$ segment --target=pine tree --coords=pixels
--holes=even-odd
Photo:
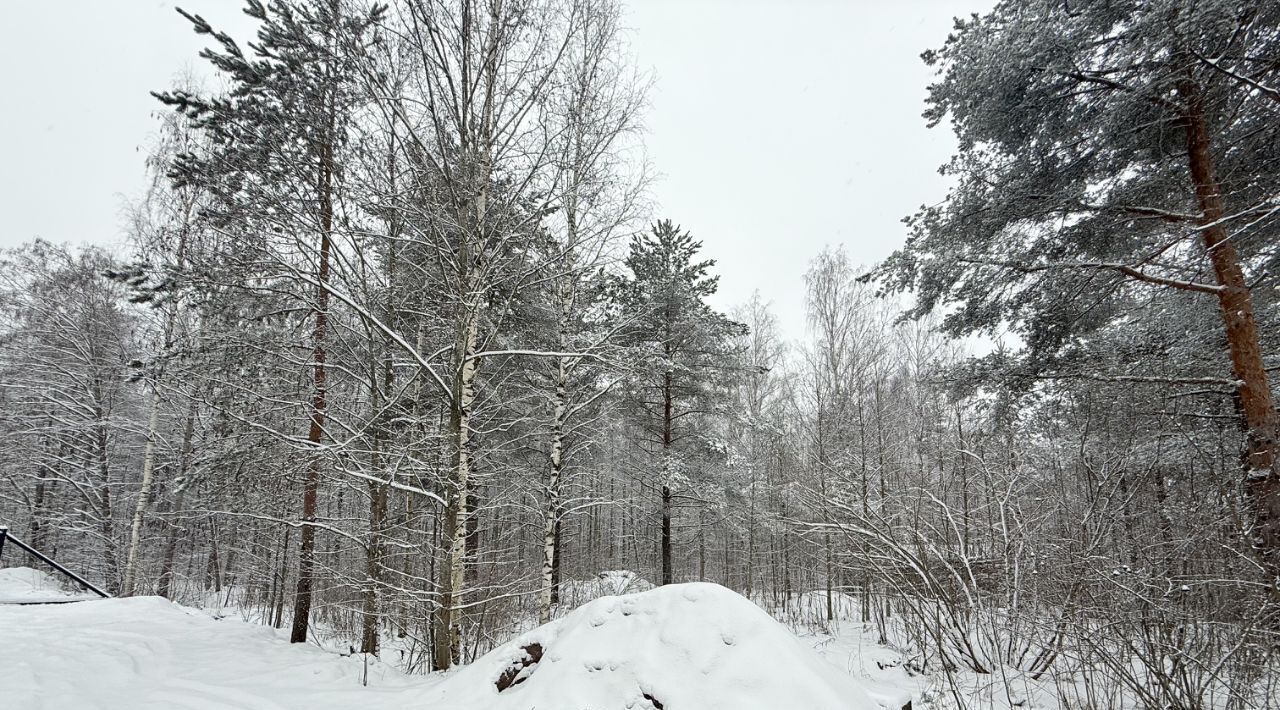
[[[379,21],[383,7],[357,12],[346,8],[341,0],[298,0],[272,3],[269,9],[259,0],[248,0],[245,12],[261,24],[250,56],[227,34],[214,31],[203,18],[179,10],[198,34],[212,36],[222,48],[201,54],[231,82],[227,96],[201,97],[182,90],[155,95],[188,117],[194,127],[210,135],[211,147],[206,153],[181,155],[174,172],[176,185],[198,185],[219,200],[209,216],[224,224],[237,224],[248,239],[237,244],[236,261],[267,253],[269,248],[253,241],[257,231],[314,235],[314,250],[303,267],[288,263],[300,283],[312,290],[306,299],[311,321],[312,385],[307,441],[313,450],[303,484],[300,570],[295,599],[291,641],[306,641],[312,597],[321,446],[326,424],[328,375],[327,356],[332,248],[341,154],[354,97],[354,59],[371,27]]]
[[[661,492],[661,584],[673,583],[672,528],[674,490],[687,483],[698,456],[705,457],[714,447],[698,428],[699,416],[715,411],[727,395],[726,385],[734,362],[733,340],[746,332],[744,327],[711,308],[705,300],[716,293],[719,277],[710,275],[714,260],[696,260],[702,245],[667,219],[654,224],[649,233],[634,236],[625,263],[632,276],[618,289],[622,316],[629,324],[625,337],[635,351],[636,367],[631,400],[651,454],[659,461],[659,485]]]
[[[877,274],[889,288],[916,290],[915,316],[946,307],[945,329],[954,334],[1012,330],[1026,346],[1017,358],[991,358],[994,369],[1028,382],[1045,375],[1086,374],[1106,379],[1144,377],[1233,388],[1245,437],[1244,488],[1253,506],[1253,540],[1275,574],[1280,569],[1280,428],[1263,353],[1268,333],[1274,332],[1273,289],[1264,287],[1275,267],[1274,232],[1280,220],[1274,201],[1280,192],[1279,66],[1268,58],[1280,53],[1280,5],[1176,0],[1073,3],[1039,0],[1000,3],[989,15],[962,20],[943,48],[924,57],[942,76],[931,88],[927,116],[933,125],[950,120],[961,149],[943,171],[958,180],[945,204],[922,209],[912,220],[910,241]],[[1202,334],[1211,363],[1174,369],[1158,353],[1133,370],[1099,372],[1090,365],[1096,334],[1146,314],[1183,307],[1181,295],[1216,300],[1219,316],[1215,331]]]

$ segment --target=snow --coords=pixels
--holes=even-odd
[[[155,596],[50,605],[0,605],[0,707],[28,710],[210,710],[217,709],[258,710],[366,708],[401,708],[414,706],[413,696],[433,679],[407,676],[376,662],[369,666],[369,687],[361,686],[365,666],[360,655],[344,657],[309,645],[290,645],[281,631],[230,619],[217,620],[200,611],[184,608]]]
[[[503,645],[468,666],[433,676],[410,676],[361,654],[341,655],[310,644],[290,644],[284,631],[187,608],[157,597],[94,600],[52,605],[0,605],[0,706],[38,710],[120,709],[263,710],[306,708],[310,710],[422,708],[437,710],[630,710],[778,710],[897,710],[923,681],[920,677],[901,684],[891,651],[817,637],[801,639],[750,601],[717,584],[693,583],[597,599]],[[46,587],[50,579],[30,570],[2,570],[5,589]],[[503,675],[516,682],[500,692],[496,686]],[[535,643],[542,653],[529,654]]]
[[[78,592],[68,591],[55,576],[29,567],[0,568],[0,604],[9,604],[22,603],[26,604],[57,603],[81,599],[97,599],[96,595],[82,591]]]
[[[875,632],[869,624],[847,624],[835,633],[801,636],[802,642],[813,648],[826,660],[855,679],[874,698],[884,707],[896,710],[916,698],[929,693],[930,679],[925,676],[907,673],[901,653],[874,643]]]
[[[854,679],[831,664],[749,600],[721,586],[707,583],[668,585],[639,593],[599,598],[546,625],[515,638],[453,674],[423,697],[427,707],[483,710],[530,710],[538,708],[590,708],[594,710],[646,710],[659,707],[669,710],[878,710],[882,707]],[[517,683],[500,692],[497,683],[507,671],[518,671]],[[531,655],[542,655],[537,663],[523,667]]]
[[[603,597],[646,591],[653,588],[653,584],[636,573],[628,570],[611,570],[598,573],[594,579],[586,580],[567,580],[561,584],[560,595],[561,607],[571,609],[578,607],[590,601]]]

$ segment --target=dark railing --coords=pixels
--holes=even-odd
[[[74,580],[86,588],[104,598],[112,596],[86,580],[40,552],[23,542],[11,533],[7,527],[0,526],[0,556],[2,556],[6,540],[11,541],[20,548],[49,565],[59,572]]]

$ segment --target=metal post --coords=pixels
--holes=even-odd
[[[45,555],[24,543],[9,532],[8,528],[0,527],[0,552],[2,552],[3,543],[6,538],[22,549],[48,564],[58,571],[71,578],[93,592],[104,598],[110,598],[111,595],[69,570]]]

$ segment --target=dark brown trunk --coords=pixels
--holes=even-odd
[[[481,547],[481,532],[479,510],[482,500],[482,492],[474,489],[468,492],[466,507],[468,514],[465,524],[465,557],[469,571],[475,569],[479,561],[479,551]]]
[[[224,587],[231,589],[235,587],[235,564],[237,548],[234,544],[230,546],[220,567],[220,578]],[[233,544],[236,540],[232,538]]]
[[[173,518],[162,556],[162,564],[157,587],[157,595],[165,598],[172,599],[172,587],[174,563],[179,540],[185,530],[178,519],[182,512],[185,491],[181,490],[175,495],[170,514]]]
[[[699,516],[698,547],[698,581],[702,582],[706,582],[706,545],[705,522],[705,514],[700,511]]]
[[[1218,180],[1200,86],[1189,76],[1178,84],[1178,92],[1186,107],[1184,124],[1190,172],[1202,218],[1201,236],[1218,284],[1222,288],[1218,295],[1242,416],[1246,431],[1245,490],[1252,508],[1253,542],[1273,575],[1280,570],[1280,475],[1277,471],[1277,416],[1262,353],[1250,290],[1245,278],[1237,250],[1222,223],[1226,213]]]
[[[111,501],[109,455],[108,448],[109,434],[101,408],[94,411],[99,422],[95,429],[95,437],[97,464],[101,481],[101,487],[99,495],[100,509],[100,532],[103,538],[107,590],[113,594],[120,594],[120,574],[115,545],[113,511]]]
[[[273,628],[281,628],[283,624],[283,615],[286,596],[285,589],[288,573],[288,552],[292,528],[286,527],[281,547],[279,564],[276,573],[278,578],[277,587],[278,592],[274,602],[274,618],[272,622]]]
[[[381,577],[381,566],[384,553],[382,539],[387,503],[387,488],[384,484],[370,482],[369,486],[371,499],[370,504],[370,541],[366,560],[367,564],[367,576],[363,607],[362,653],[379,654],[379,624],[378,589]],[[374,473],[379,470],[375,466]]]
[[[322,151],[319,169],[318,195],[320,199],[320,246],[318,260],[315,304],[312,310],[314,319],[313,334],[313,389],[311,421],[308,434],[308,441],[312,448],[304,483],[299,569],[290,642],[301,643],[306,641],[312,600],[314,567],[315,527],[320,469],[320,456],[319,449],[323,436],[327,406],[326,395],[327,372],[325,347],[329,299],[328,282],[329,278],[333,212],[332,197],[332,147],[326,145]]]
[[[661,516],[661,585],[673,583],[671,525],[672,515],[672,493],[667,478],[671,471],[664,470],[661,491]],[[672,376],[669,371],[664,374],[663,399],[663,466],[667,469],[671,467],[671,451],[673,439],[673,401]]]
[[[370,536],[367,554],[367,576],[364,600],[362,638],[362,653],[379,654],[379,630],[386,611],[380,608],[379,597],[383,568],[387,561],[387,553],[383,538],[387,525],[389,502],[388,485],[370,481]],[[381,463],[383,442],[389,438],[386,414],[381,411],[385,393],[391,393],[395,378],[393,358],[385,345],[375,346],[381,348],[380,366],[373,367],[370,374],[372,410],[377,418],[373,425],[372,453],[370,459],[371,473],[381,479]],[[391,239],[386,261],[387,294],[384,308],[387,322],[391,322],[397,311],[396,290],[397,243],[401,232],[398,220],[393,217],[387,221],[388,234]],[[396,191],[396,134],[393,126],[390,134],[388,174],[391,193]],[[370,328],[371,345],[378,342],[377,331]]]
[[[222,588],[222,582],[220,574],[219,549],[218,543],[219,535],[215,524],[211,519],[210,526],[210,552],[206,562],[206,582],[205,587],[207,591],[211,586],[216,593],[220,593]]]
[[[363,605],[362,638],[362,652],[377,655],[379,651],[379,613],[378,594],[385,551],[383,541],[388,505],[388,487],[382,483],[370,481],[368,485],[370,500],[370,536],[366,557],[366,577]],[[370,464],[371,474],[381,477],[381,454],[382,442],[386,438],[385,427],[380,421],[374,424],[374,434]],[[383,366],[385,382],[389,391],[393,379],[393,372],[390,359],[384,358]],[[379,411],[382,399],[376,383],[378,374],[374,371],[373,411]]]
[[[42,522],[44,517],[45,499],[45,480],[42,476],[36,480],[33,502],[31,508],[30,537],[35,548],[42,551],[45,547],[44,542],[44,529]]]

